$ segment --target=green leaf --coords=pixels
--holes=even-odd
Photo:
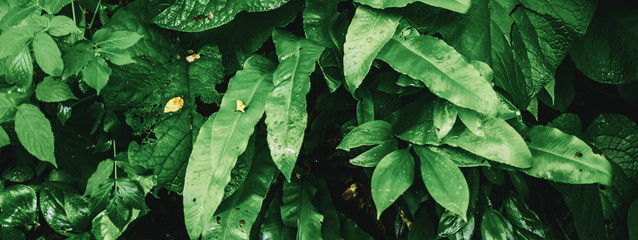
[[[282,195],[280,191],[276,194],[275,194],[273,199],[267,209],[265,215],[264,220],[261,225],[259,229],[259,239],[266,240],[274,240],[295,239],[295,229],[289,228],[283,224],[281,214],[280,208],[282,204]]]
[[[378,164],[375,168],[371,180],[371,194],[377,210],[377,220],[385,209],[392,205],[399,196],[412,185],[415,171],[415,164],[413,159],[408,150],[397,150],[385,156]]]
[[[101,90],[105,87],[109,80],[109,78],[112,73],[112,71],[104,59],[104,58],[95,56],[93,59],[91,59],[86,67],[82,72],[83,77],[83,81],[96,90],[98,95],[100,94]]]
[[[40,211],[49,226],[55,231],[60,234],[66,235],[69,232],[81,232],[89,230],[90,226],[90,219],[89,203],[87,199],[75,193],[70,189],[60,183],[47,183],[40,189],[39,193]]]
[[[52,77],[46,77],[43,81],[38,84],[36,88],[36,96],[39,101],[44,102],[58,102],[65,101],[71,99],[78,99],[73,94],[70,89],[68,85],[60,80]]]
[[[381,160],[384,157],[388,154],[398,149],[397,146],[397,142],[394,140],[389,140],[382,143],[366,151],[351,159],[349,163],[356,166],[365,167],[375,167]]]
[[[457,118],[457,114],[458,110],[456,106],[448,101],[440,98],[437,98],[434,109],[433,116],[433,122],[434,126],[437,130],[436,133],[438,138],[442,138],[446,136],[452,128]]]
[[[76,26],[76,25],[71,18],[61,15],[59,15],[52,18],[49,23],[48,29],[48,33],[52,36],[58,37],[66,35],[72,33],[77,33],[82,31]]]
[[[113,224],[115,226],[120,229],[124,228],[128,221],[132,218],[132,214],[131,209],[127,207],[124,203],[120,197],[114,196],[109,202],[106,209],[106,215]]]
[[[64,71],[62,76],[70,76],[79,73],[89,62],[95,55],[95,51],[92,44],[87,41],[79,41],[72,47],[66,51],[63,56],[64,66]]]
[[[635,122],[622,115],[614,114],[604,114],[599,116],[590,124],[585,133],[587,138],[611,160],[620,165],[629,178],[638,183],[638,127]]]
[[[127,178],[121,179],[116,179],[116,186],[117,196],[122,199],[122,201],[126,206],[130,208],[143,209],[147,206],[144,200],[144,194],[139,186],[134,182]]]
[[[513,228],[509,221],[503,217],[500,213],[492,209],[488,209],[484,212],[481,224],[481,235],[482,239],[493,239],[497,240],[500,239],[504,240],[511,239],[515,239],[514,236]]]
[[[455,164],[459,167],[473,167],[482,166],[491,167],[490,163],[485,159],[481,157],[459,148],[447,146],[443,146],[433,147],[428,147],[428,149],[432,151],[444,156],[449,159]]]
[[[638,49],[638,44],[635,40],[638,36],[638,27],[634,24],[638,19],[636,9],[630,8],[608,7],[606,8],[601,8],[596,14],[588,29],[586,34],[575,42],[569,53],[577,68],[594,81],[610,84],[623,84],[638,80],[638,59],[635,54]]]
[[[29,153],[41,160],[52,164],[57,168],[54,152],[54,139],[49,120],[45,116],[38,107],[30,104],[23,104],[18,107],[15,118],[15,130],[19,140]]]
[[[341,227],[342,235],[345,240],[371,240],[373,239],[369,234],[364,231],[352,220],[347,217],[343,214],[339,212],[338,216],[341,222]]]
[[[40,33],[36,34],[32,44],[33,48],[34,56],[35,60],[43,71],[48,74],[52,76],[59,76],[62,72],[64,65],[60,51],[57,45],[52,37],[44,33]]]
[[[198,238],[204,229],[214,221],[212,217],[222,199],[224,188],[230,180],[230,173],[239,155],[244,151],[256,124],[263,115],[266,97],[273,87],[271,81],[275,65],[269,60],[257,55],[247,59],[243,70],[239,71],[229,82],[228,90],[225,94],[216,117],[207,121],[202,127],[193,148],[185,176],[184,197],[185,221],[190,238]],[[236,103],[240,99],[246,106],[245,113],[236,111]]]
[[[237,190],[242,187],[252,167],[253,160],[255,156],[255,150],[256,146],[255,142],[256,134],[253,134],[250,138],[247,146],[245,151],[239,156],[235,165],[231,171],[231,178],[229,182],[224,189],[224,195],[222,201],[223,201],[232,195]]]
[[[522,131],[522,134],[530,140],[527,143],[532,154],[533,158],[532,168],[524,170],[525,173],[532,176],[560,182],[576,184],[599,183],[607,185],[611,185],[612,175],[611,166],[606,158],[592,152],[592,150],[586,143],[574,136],[566,134],[557,129],[543,126],[535,126]]]
[[[349,91],[353,93],[361,85],[371,66],[374,59],[384,46],[392,37],[399,23],[400,17],[387,11],[377,10],[366,6],[360,5],[357,9],[353,18],[348,28],[344,45],[344,56],[343,60],[345,81]]]
[[[221,100],[221,94],[216,90],[216,86],[222,82],[224,77],[224,67],[222,64],[222,55],[216,45],[207,45],[202,47],[198,53],[202,57],[195,62],[190,63],[188,70],[190,95],[195,97],[200,96],[205,103],[219,103]]]
[[[554,183],[553,186],[559,191],[560,191],[572,215],[574,227],[580,239],[606,239],[605,220],[602,211],[601,201],[598,184],[580,185],[574,185],[558,183]]]
[[[251,229],[261,210],[263,201],[266,196],[275,177],[276,169],[274,166],[267,150],[264,148],[254,159],[253,166],[248,174],[246,179],[233,195],[223,201],[215,213],[215,217],[216,221],[212,222],[212,227],[207,228],[203,234],[203,239],[247,239],[250,235]]]
[[[284,225],[288,227],[297,227],[297,235],[296,239],[305,240],[318,239],[322,239],[321,231],[321,227],[324,217],[316,208],[313,204],[313,199],[317,192],[317,188],[312,185],[307,179],[301,180],[294,178],[291,182],[284,182],[283,187],[283,202],[281,206],[281,214]]]
[[[338,213],[336,207],[333,202],[330,194],[329,189],[325,181],[320,180],[315,183],[318,185],[319,190],[317,200],[318,198],[318,205],[319,211],[323,214],[324,218],[322,222],[322,228],[321,230],[322,238],[338,240],[344,240],[341,235],[340,224]]]
[[[59,12],[64,6],[68,5],[70,1],[68,0],[48,0],[46,1],[38,1],[34,2],[37,6],[42,8],[44,10],[50,14],[55,14]]]
[[[465,221],[467,218],[467,214],[469,203],[469,188],[464,176],[460,170],[448,156],[431,149],[436,149],[436,147],[424,147],[421,146],[413,148],[419,157],[421,164],[421,172],[423,180],[428,191],[435,201],[446,209],[461,216]]]
[[[483,115],[479,115],[479,129],[482,135],[477,135],[471,131],[462,127],[457,124],[453,129],[442,141],[450,146],[459,147],[472,153],[490,160],[521,168],[528,168],[533,166],[532,156],[523,139],[508,123],[501,119]]]
[[[574,135],[580,137],[584,136],[582,124],[580,117],[578,115],[571,113],[564,113],[556,118],[550,122],[547,126],[556,128],[568,134]],[[595,125],[590,125],[593,126]]]
[[[323,53],[318,61],[319,68],[320,68],[325,79],[330,92],[335,92],[341,85],[345,80],[343,73],[343,69],[342,64],[340,64],[342,57],[337,56],[336,50],[332,49],[326,49]]]
[[[544,225],[535,212],[528,208],[524,201],[519,200],[514,194],[510,193],[505,200],[504,207],[505,214],[506,216],[514,227],[514,230],[520,234],[533,236],[537,239],[544,239],[546,238],[544,229]]]
[[[0,207],[3,211],[0,212],[0,225],[3,229],[17,226],[21,226],[35,224],[36,222],[37,200],[35,191],[31,187],[24,185],[12,185],[0,191]]]
[[[142,36],[135,32],[122,30],[118,31],[113,31],[109,29],[101,29],[96,31],[92,39],[95,45],[107,51],[114,51],[119,50],[126,49],[132,46],[140,40]]]
[[[129,51],[125,50],[108,51],[103,48],[99,50],[99,54],[107,60],[112,63],[118,65],[125,65],[135,63],[135,62],[131,57]]]
[[[433,122],[433,113],[435,105],[435,100],[431,95],[421,94],[414,100],[406,104],[401,108],[385,118],[392,126],[392,131],[398,138],[419,145],[429,144],[432,145],[440,145],[440,140],[437,135]]]
[[[3,127],[0,126],[0,148],[1,148],[10,144],[10,139]]]
[[[13,98],[12,98],[6,93],[0,93],[0,119],[4,120],[8,118],[8,115],[11,115],[13,111],[14,112],[16,108],[16,104]]]
[[[629,209],[627,215],[627,221],[629,232],[629,238],[630,240],[634,240],[638,239],[638,199],[634,200]]]
[[[138,165],[148,169],[153,169],[153,173],[157,176],[157,187],[162,189],[162,187],[174,192],[181,193],[184,185],[184,176],[186,172],[187,165],[193,146],[196,137],[199,129],[203,122],[201,115],[183,109],[179,112],[168,116],[153,129],[155,139],[149,139],[141,144],[133,141],[129,144],[128,155],[131,164]]]
[[[374,101],[370,92],[366,87],[360,87],[355,94],[358,101],[356,108],[357,120],[358,124],[362,124],[371,121],[375,120],[374,111]]]
[[[25,92],[25,89],[30,89],[32,84],[34,71],[33,66],[33,60],[30,52],[27,47],[23,47],[19,52],[14,58],[9,60],[10,62],[6,72],[5,77],[6,81],[10,83],[15,83],[18,87],[18,92]]]
[[[4,31],[0,35],[0,59],[10,56],[14,56],[20,52],[26,45],[28,41],[34,37],[33,33],[24,30],[19,28],[13,28],[8,30]]]
[[[267,138],[273,160],[276,165],[288,181],[298,157],[301,146],[303,142],[308,116],[306,108],[306,95],[310,89],[310,75],[315,69],[315,64],[324,48],[306,39],[299,38],[287,32],[275,30],[272,37],[275,44],[278,57],[280,62],[273,74],[273,80],[274,88],[266,100],[265,112],[267,116],[265,120],[268,129]]]
[[[434,229],[434,225],[431,219],[431,217],[428,213],[427,209],[423,207],[418,209],[415,215],[413,223],[414,228],[408,232],[408,240],[431,239],[436,239],[436,233]]]
[[[220,26],[226,24],[234,18],[236,14],[242,11],[253,12],[262,12],[275,9],[289,1],[287,0],[268,0],[257,2],[242,0],[227,2],[218,1],[206,3],[194,0],[179,0],[171,5],[153,19],[154,23],[164,28],[187,32],[199,32]]]
[[[489,81],[459,53],[440,39],[430,36],[408,36],[404,37],[393,37],[376,57],[388,63],[399,72],[421,81],[436,95],[449,101],[460,107],[469,108],[488,115],[496,114],[499,100]]]
[[[417,2],[421,2],[429,5],[439,7],[453,11],[461,13],[466,13],[469,9],[471,5],[471,0],[396,0],[392,1],[384,0],[355,0],[357,2],[371,6],[371,7],[384,9],[385,8],[404,7],[409,4]]]
[[[18,25],[23,22],[26,18],[35,14],[40,14],[41,10],[32,4],[25,4],[28,2],[22,2],[15,5],[11,8],[9,10],[0,20],[0,29],[3,33],[8,30]],[[19,28],[13,28],[18,30]]]
[[[341,50],[345,39],[346,29],[346,25],[344,22],[347,17],[345,14],[338,11],[337,6],[341,0],[330,0],[320,1],[306,0],[306,5],[303,11],[303,23],[304,33],[307,38],[327,48],[335,48]]]
[[[107,159],[100,162],[95,170],[91,175],[87,181],[86,188],[84,196],[88,195],[93,196],[99,193],[100,189],[99,188],[100,184],[106,182],[114,172],[114,165],[113,160]]]
[[[391,125],[384,121],[380,120],[375,120],[363,124],[350,131],[343,139],[337,147],[339,149],[350,151],[350,149],[362,146],[366,146],[380,144],[388,141],[393,139],[391,131]]]

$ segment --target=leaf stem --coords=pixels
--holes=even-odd
[[[74,0],[71,0],[72,16],[73,20],[75,25],[77,26],[76,16],[75,16],[76,14],[74,4]]]
[[[94,12],[90,23],[88,27],[90,29],[92,26],[94,22],[95,18],[98,13],[97,12],[101,5],[101,0],[99,0],[96,6],[96,8]]]
[[[98,94],[94,93],[90,95],[72,104],[71,103],[71,108],[72,108],[76,105],[81,103],[87,100],[92,98],[93,97],[98,96],[96,95]]]

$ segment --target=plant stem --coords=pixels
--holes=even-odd
[[[96,6],[96,8],[93,14],[92,19],[88,27],[90,29],[92,26],[94,22],[95,18],[98,13],[97,12],[101,5],[101,0],[99,0]]]
[[[71,108],[78,104],[79,104],[87,100],[92,98],[93,97],[97,96],[97,94],[95,93],[92,94],[76,102],[71,105]]]

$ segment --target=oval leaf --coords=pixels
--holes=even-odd
[[[62,58],[61,53],[57,45],[51,36],[47,34],[43,33],[38,33],[35,37],[32,43],[34,55],[35,60],[43,71],[49,75],[54,76],[59,76],[62,72],[64,65]]]
[[[54,139],[49,120],[45,116],[36,106],[29,104],[23,104],[18,107],[15,118],[15,130],[18,138],[27,151],[41,160],[53,164],[57,169],[57,165],[54,153]]]
[[[358,126],[352,130],[345,136],[341,142],[336,148],[348,151],[353,148],[378,144],[394,139],[391,132],[391,125],[385,121],[379,120],[374,120],[376,121],[371,121]]]
[[[533,163],[532,168],[523,171],[527,174],[536,177],[561,182],[575,184],[598,183],[610,185],[612,178],[612,170],[608,160],[600,155],[593,153],[591,148],[583,141],[572,135],[566,134],[559,130],[554,128],[543,126],[534,126],[523,131],[522,134],[529,138],[528,145],[533,157]]]
[[[0,224],[3,228],[8,227],[18,226],[22,227],[28,224],[32,224],[36,223],[37,200],[35,191],[31,187],[24,185],[13,185],[0,191],[0,210]]]
[[[96,90],[98,95],[99,95],[101,91],[106,85],[112,72],[111,68],[109,67],[104,58],[100,57],[94,57],[88,64],[83,71],[83,80],[88,85]]]
[[[415,164],[413,159],[408,150],[397,150],[385,156],[378,164],[375,168],[371,180],[371,194],[377,210],[377,220],[384,210],[394,203],[395,200],[406,190],[412,185],[414,177],[414,172]]]
[[[39,101],[46,102],[59,102],[71,99],[77,99],[73,94],[67,84],[58,79],[50,77],[46,77],[43,81],[38,84],[36,88],[36,97]]]
[[[238,157],[245,149],[257,123],[263,115],[267,94],[272,90],[272,73],[275,67],[274,63],[264,57],[256,55],[247,60],[243,70],[239,71],[230,81],[216,117],[206,121],[200,130],[192,151],[186,171],[184,191],[184,202],[185,220],[188,232],[192,239],[197,239],[205,228],[215,221],[212,217],[220,203],[224,194],[224,189],[230,180],[231,171],[235,164]],[[247,107],[245,113],[236,111],[236,100],[242,100]]]
[[[467,220],[467,212],[469,204],[469,188],[466,180],[463,174],[460,170],[448,156],[431,150],[437,147],[427,147],[419,146],[414,148],[415,152],[419,157],[421,164],[421,172],[424,183],[428,191],[435,201],[448,210],[459,215],[465,220]]]

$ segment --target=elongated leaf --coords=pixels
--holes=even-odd
[[[312,40],[325,47],[330,48],[342,49],[343,43],[345,40],[346,29],[347,25],[342,22],[347,18],[346,14],[339,12],[337,6],[341,0],[330,0],[320,1],[306,0],[306,5],[303,12],[303,23],[304,33],[307,38]]]
[[[0,148],[10,144],[10,139],[8,135],[4,129],[5,128],[0,127]]]
[[[343,240],[340,228],[340,223],[337,210],[333,202],[327,185],[325,181],[320,180],[315,183],[318,185],[318,207],[320,211],[324,217],[322,224],[322,237],[326,239]]]
[[[511,239],[515,239],[514,236],[513,228],[509,221],[503,217],[500,213],[492,209],[489,209],[484,212],[483,217],[481,223],[481,233],[482,239],[506,240]]]
[[[18,138],[27,151],[41,160],[52,164],[57,168],[54,152],[54,139],[49,120],[45,116],[38,107],[30,104],[23,104],[18,107],[15,118],[15,130]]]
[[[437,131],[436,133],[439,138],[443,138],[447,135],[454,125],[456,121],[458,111],[455,105],[451,104],[449,101],[439,98],[437,98],[433,114],[433,123]]]
[[[214,221],[212,217],[222,199],[224,188],[230,180],[230,173],[239,155],[244,151],[256,124],[263,114],[267,94],[272,90],[272,72],[275,67],[271,61],[263,57],[254,56],[245,61],[244,70],[239,71],[230,81],[228,89],[221,103],[220,110],[215,118],[204,123],[197,138],[186,170],[184,192],[184,203],[185,219],[188,232],[192,239],[197,239],[204,229]],[[247,106],[244,112],[235,111],[238,99]]]
[[[92,39],[95,45],[108,51],[112,51],[124,49],[128,48],[132,46],[140,40],[142,36],[135,32],[127,31],[113,31],[109,29],[101,29],[96,31]]]
[[[255,156],[255,138],[256,134],[253,134],[250,138],[247,146],[245,151],[239,156],[235,165],[231,171],[231,179],[224,189],[224,195],[222,202],[229,197],[243,185],[251,169],[252,169],[253,159]]]
[[[297,227],[297,239],[301,240],[322,239],[321,230],[321,223],[325,217],[316,209],[311,200],[316,196],[317,188],[312,185],[307,179],[303,181],[295,178],[293,181],[284,183],[283,190],[283,203],[281,207],[281,214],[284,225],[291,227]]]
[[[16,226],[23,226],[27,224],[32,224],[36,223],[37,200],[35,191],[31,187],[24,185],[13,185],[0,191],[0,207],[3,211],[0,212],[0,225],[4,228],[8,228]]]
[[[99,95],[103,87],[105,87],[109,80],[109,78],[112,73],[111,69],[106,62],[103,57],[95,57],[89,61],[86,67],[82,72],[83,76],[83,80],[86,84],[95,89]]]
[[[406,37],[393,37],[376,57],[388,63],[399,72],[421,81],[436,95],[462,107],[469,108],[488,115],[492,115],[496,113],[499,100],[487,79],[482,76],[480,72],[461,55],[443,41],[431,36],[410,36]]]
[[[419,157],[421,164],[421,172],[423,180],[428,191],[436,202],[448,210],[459,215],[465,220],[467,219],[467,214],[469,203],[469,188],[464,176],[460,170],[448,156],[432,150],[437,147],[415,147],[414,149]]]
[[[378,164],[375,168],[371,180],[371,194],[377,210],[377,220],[385,209],[392,205],[399,196],[412,185],[414,177],[415,165],[414,160],[408,150],[397,150],[385,156]]]
[[[352,165],[363,167],[375,167],[381,160],[384,157],[388,154],[396,150],[397,150],[397,142],[394,140],[390,140],[376,146],[365,152],[353,158],[349,161]]]
[[[586,137],[610,159],[620,165],[629,178],[634,181],[638,182],[638,125],[630,119],[624,116],[615,114],[604,114],[597,117],[589,126],[586,131]]]
[[[343,60],[345,80],[349,91],[353,93],[362,83],[370,68],[374,59],[386,43],[390,40],[396,29],[399,23],[400,17],[386,11],[378,10],[366,6],[360,5],[357,9],[354,17],[348,28],[344,45],[344,56]]]
[[[345,136],[341,142],[336,148],[348,151],[353,148],[362,146],[379,144],[393,139],[391,131],[391,126],[387,122],[380,120],[376,120],[374,121],[368,122],[361,125],[352,130]]]
[[[50,77],[46,77],[43,81],[38,84],[36,88],[36,96],[39,101],[46,102],[59,102],[71,99],[77,99],[73,94],[67,84],[58,79]]]
[[[62,58],[61,53],[57,45],[51,36],[47,34],[43,33],[35,34],[35,37],[32,43],[34,55],[35,60],[43,71],[48,74],[52,76],[59,76],[62,72],[64,65]]]
[[[375,8],[403,7],[409,4],[416,2],[421,2],[430,5],[443,8],[457,12],[462,13],[466,13],[469,9],[471,5],[471,0],[355,0],[357,2],[371,6]]]
[[[428,149],[438,154],[446,156],[446,158],[450,159],[455,164],[459,167],[471,167],[482,166],[491,167],[490,163],[486,159],[459,148],[447,146],[441,146],[437,147],[428,147]]]
[[[517,198],[514,194],[510,193],[505,200],[504,209],[506,217],[512,222],[510,223],[514,226],[514,230],[519,233],[517,234],[531,235],[538,239],[545,239],[545,235],[544,228],[543,224],[535,212],[529,209],[527,205],[522,201]]]
[[[266,100],[265,110],[267,115],[265,122],[268,128],[267,138],[273,160],[289,182],[290,176],[297,159],[304,137],[308,116],[306,108],[306,95],[310,89],[310,74],[315,70],[315,63],[323,51],[322,47],[306,39],[301,39],[287,32],[276,30],[273,34],[273,40],[276,46],[277,53],[280,63],[273,74],[273,83],[275,87]]]
[[[184,109],[178,113],[170,116],[160,123],[153,129],[155,139],[149,139],[147,143],[139,144],[133,140],[129,145],[128,154],[130,162],[135,165],[139,165],[149,169],[153,169],[153,173],[157,175],[157,188],[163,187],[173,192],[181,193],[184,185],[183,179],[186,171],[188,160],[192,150],[194,140],[196,139],[199,128],[203,122],[202,116]]]
[[[270,188],[271,182],[274,180],[276,169],[272,162],[267,150],[264,148],[254,159],[253,167],[251,169],[241,187],[232,195],[221,203],[215,214],[215,220],[210,227],[205,230],[203,234],[203,239],[248,239],[252,227],[260,211],[264,199]]]
[[[478,129],[484,134],[480,136],[457,124],[454,128],[443,140],[446,144],[464,149],[472,153],[488,159],[494,161],[521,168],[528,168],[533,165],[532,156],[523,139],[508,123],[501,119],[483,115],[479,115],[480,120]]]
[[[612,178],[611,166],[606,158],[592,152],[592,150],[586,143],[574,136],[566,134],[557,129],[543,126],[534,126],[523,131],[522,134],[529,138],[528,145],[533,157],[533,161],[532,168],[523,171],[529,175],[560,182],[576,184],[595,183],[610,185]]]
[[[275,9],[289,1],[287,0],[269,0],[256,2],[247,0],[227,1],[221,1],[203,2],[195,0],[178,0],[153,19],[153,22],[164,28],[181,31],[190,32],[197,32],[206,30],[220,26],[232,20],[236,14],[244,10],[251,12],[261,12]]]
[[[279,193],[275,195],[269,206],[259,230],[259,239],[266,240],[280,240],[295,239],[295,230],[288,227],[284,225],[282,221],[280,208],[282,204],[282,195],[280,191]]]

